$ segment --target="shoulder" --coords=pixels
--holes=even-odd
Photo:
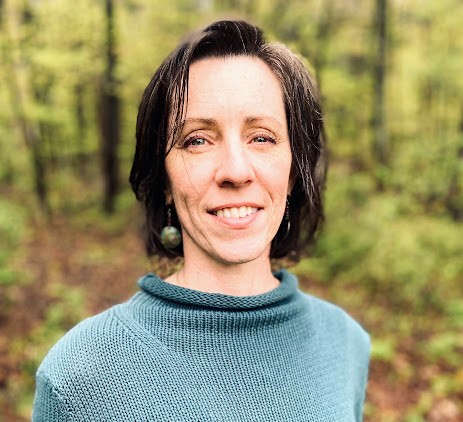
[[[337,305],[322,299],[315,297],[303,292],[301,292],[305,299],[309,302],[312,309],[317,315],[318,322],[323,325],[328,325],[334,328],[344,329],[361,334],[366,337],[368,337],[368,335],[364,328],[343,309]]]
[[[320,342],[325,342],[328,344],[336,345],[348,355],[353,356],[362,361],[368,364],[371,344],[369,335],[365,329],[344,310],[336,305],[303,292],[299,292],[306,303],[311,326],[314,334]]]
[[[82,321],[66,333],[49,351],[38,370],[38,374],[46,373],[50,376],[55,374],[63,373],[64,367],[72,367],[77,368],[79,361],[83,361],[90,358],[100,346],[101,344],[109,341],[119,330],[117,321],[114,317],[114,312],[115,306],[97,315],[88,318]]]
[[[69,331],[51,348],[39,367],[37,373],[37,377],[46,378],[56,386],[71,383],[75,380],[81,380],[96,381],[99,376],[116,365],[122,365],[134,351],[141,348],[139,336],[135,329],[125,323],[124,316],[129,313],[131,300],[127,302],[114,306],[101,313],[83,320]]]
[[[162,344],[153,339],[145,329],[132,318],[140,293],[137,293],[132,299],[125,303],[113,307],[78,324],[60,339],[50,350],[37,371],[36,378],[36,390],[34,409],[35,420],[66,420],[64,414],[72,420],[115,420],[113,412],[119,408],[116,404],[123,399],[136,401],[140,386],[145,386],[150,382],[155,388],[158,375],[165,373],[165,367],[161,364],[168,353]],[[59,415],[56,419],[41,416],[57,411]],[[151,376],[151,381],[147,381],[147,370]],[[99,417],[95,419],[97,412]]]
[[[52,420],[71,420],[74,398],[81,396],[83,391],[89,391],[85,384],[89,380],[94,379],[102,372],[97,366],[101,367],[107,358],[104,344],[111,344],[118,335],[119,329],[114,317],[114,307],[98,315],[85,319],[68,332],[51,348],[39,367],[36,376],[36,390],[33,417],[33,421]]]
[[[370,345],[370,337],[363,327],[356,321],[344,310],[338,306],[325,300],[318,298],[300,290],[297,276],[285,270],[279,270],[276,274],[283,284],[296,294],[296,301],[304,310],[303,324],[310,328],[312,334],[329,343],[332,342],[342,341],[346,344],[362,349],[369,355]]]

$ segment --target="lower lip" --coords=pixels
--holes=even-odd
[[[213,214],[208,214],[216,221],[230,228],[237,229],[244,229],[248,227],[258,216],[261,210],[259,210],[254,213],[240,218],[232,218],[220,217]]]

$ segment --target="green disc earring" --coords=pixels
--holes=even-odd
[[[181,242],[181,233],[176,227],[172,226],[172,209],[171,205],[167,205],[167,225],[162,228],[161,235],[161,242],[164,247],[168,249],[172,249],[177,247]]]

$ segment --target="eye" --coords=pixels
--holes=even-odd
[[[275,139],[267,135],[258,135],[253,137],[253,142],[259,144],[271,143],[275,143],[276,142]]]
[[[199,147],[204,145],[208,142],[207,141],[204,137],[197,135],[190,137],[185,140],[182,146],[185,148],[192,147]]]
[[[197,146],[204,145],[206,142],[204,138],[195,138],[190,141],[189,140],[189,145],[193,146]]]

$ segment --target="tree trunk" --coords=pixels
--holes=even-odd
[[[103,207],[106,213],[113,213],[115,206],[115,201],[119,186],[119,171],[118,148],[120,133],[120,119],[119,115],[120,111],[120,101],[116,91],[116,80],[115,75],[116,59],[114,29],[114,5],[113,0],[105,0],[106,24],[106,70],[103,79],[100,102],[101,151],[104,185],[104,194]]]
[[[85,113],[85,91],[83,82],[79,81],[74,88],[74,109],[77,129],[76,131],[77,153],[72,162],[74,170],[78,172],[78,174],[86,178],[88,171],[87,158],[87,154],[85,150],[85,146],[86,142],[88,125]]]
[[[31,154],[31,163],[34,176],[34,188],[37,198],[42,210],[49,214],[50,210],[48,199],[48,187],[46,177],[46,163],[43,155],[41,134],[38,124],[27,117],[25,103],[33,101],[33,97],[30,92],[30,80],[26,77],[23,78],[23,84],[20,83],[20,74],[25,71],[23,63],[27,61],[20,54],[20,48],[17,40],[18,26],[26,20],[32,19],[32,14],[26,10],[14,10],[12,5],[7,3],[8,8],[5,12],[8,41],[3,50],[3,59],[4,64],[8,69],[10,76],[7,86],[10,96],[10,104],[14,118],[22,136],[24,142]],[[15,56],[15,49],[17,49],[17,53]],[[20,61],[21,65],[16,64]]]
[[[387,0],[376,0],[375,17],[375,23],[374,28],[376,41],[374,59],[373,71],[374,81],[374,92],[373,115],[372,123],[373,129],[373,136],[374,156],[377,163],[384,166],[388,164],[389,148],[389,142],[386,125],[386,111],[385,88],[386,64],[387,20]]]

